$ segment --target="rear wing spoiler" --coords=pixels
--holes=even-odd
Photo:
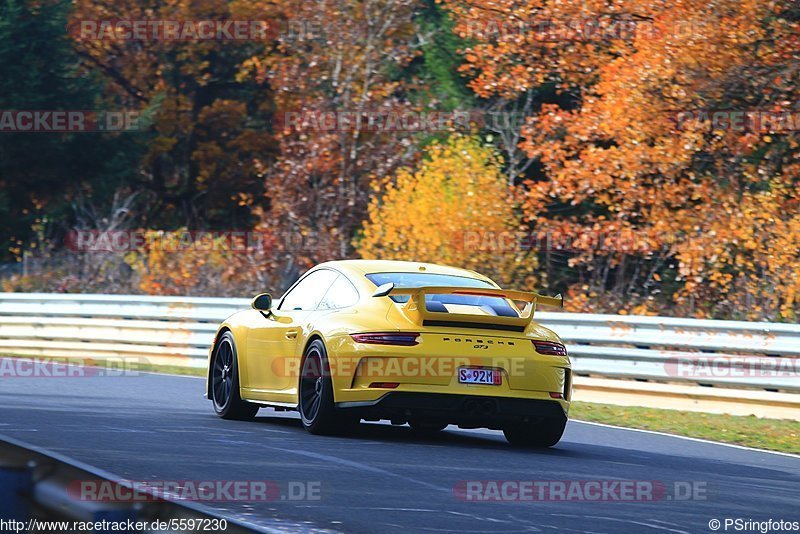
[[[531,322],[537,305],[549,306],[563,309],[563,298],[560,294],[554,297],[543,296],[537,293],[491,288],[480,288],[453,286],[398,287],[392,282],[378,286],[372,297],[410,295],[409,301],[403,306],[404,313],[421,325],[426,321],[438,321],[444,318],[451,322],[486,323],[508,326],[510,330],[524,330]],[[516,302],[524,302],[525,306],[520,312],[519,317],[492,316],[432,312],[427,309],[425,303],[425,296],[429,294],[445,294],[496,297],[510,300]]]

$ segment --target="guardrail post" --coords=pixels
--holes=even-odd
[[[26,520],[30,515],[30,497],[33,484],[32,470],[28,466],[12,465],[0,465],[0,515],[5,519],[10,519],[20,521]]]

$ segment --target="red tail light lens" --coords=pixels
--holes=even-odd
[[[565,346],[559,343],[552,342],[546,341],[539,341],[533,340],[532,342],[537,352],[544,355],[563,356],[568,356],[567,351]]]
[[[359,343],[385,345],[410,346],[414,346],[419,343],[418,339],[420,334],[416,332],[379,332],[375,333],[351,334],[352,339]]]
[[[369,385],[370,388],[393,389],[397,388],[399,385],[399,383],[389,382],[374,382]]]

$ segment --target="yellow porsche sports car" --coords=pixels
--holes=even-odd
[[[395,261],[347,260],[322,263],[306,273],[276,302],[266,293],[252,299],[252,309],[236,313],[221,324],[209,353],[207,392],[217,414],[227,419],[250,419],[264,406],[282,410],[298,410],[305,429],[315,434],[340,433],[363,420],[389,420],[394,424],[407,424],[421,432],[435,432],[451,424],[464,428],[501,429],[510,443],[523,446],[552,446],[560,440],[566,424],[571,394],[571,370],[567,350],[557,335],[533,321],[536,305],[562,306],[562,297],[546,297],[535,293],[502,289],[490,279],[474,271],[431,264]]]

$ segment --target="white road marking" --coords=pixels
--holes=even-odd
[[[409,477],[380,468],[330,455],[322,454],[309,451],[299,450],[287,449],[266,445],[261,445],[267,448],[284,452],[308,457],[360,470],[397,478],[435,490],[445,492],[451,492],[453,488],[447,488]]]
[[[670,528],[668,527],[640,521],[636,521],[604,516],[579,516],[586,519],[597,519],[621,523],[638,525],[660,530],[671,532],[678,534],[693,534],[687,531]],[[574,518],[574,515],[560,514],[551,514],[554,516],[567,517]]]
[[[571,423],[575,423],[598,426],[635,432],[645,433],[676,438],[686,440],[715,445],[739,449],[753,452],[757,452],[770,454],[800,459],[800,455],[790,453],[760,449],[739,445],[720,442],[699,438],[684,436],[663,432],[641,429],[623,427],[601,423],[576,420],[570,420]]]

